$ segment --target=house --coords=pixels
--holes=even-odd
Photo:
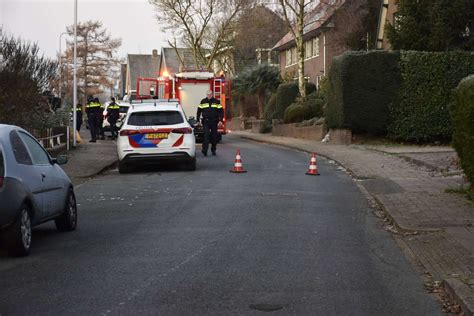
[[[345,0],[336,0],[333,4],[319,3],[307,16],[307,20],[303,35],[305,50],[305,77],[311,82],[318,85],[322,76],[326,75],[330,67],[333,58],[348,50],[345,46],[340,44],[337,39],[338,33],[344,31],[343,27],[335,24],[334,18],[335,12],[344,4]],[[281,73],[283,77],[292,77],[296,78],[298,69],[297,60],[297,52],[295,40],[291,32],[288,32],[272,49],[279,52],[280,60],[279,64]]]
[[[174,74],[179,73],[185,70],[200,70],[196,63],[191,49],[187,48],[162,48],[160,59],[159,76],[171,76]]]
[[[127,68],[127,64],[120,64],[119,84],[118,91],[119,89],[118,94],[123,97],[126,93],[126,86]]]
[[[370,37],[367,31],[361,27],[361,21],[367,16],[367,12],[359,9],[367,2],[360,0],[332,0],[318,2],[315,8],[307,14],[303,35],[304,45],[304,74],[308,81],[318,85],[322,77],[328,74],[333,58],[349,50],[369,49],[369,45]],[[282,77],[297,78],[298,67],[297,62],[298,60],[295,39],[290,31],[273,47],[273,50],[278,51],[280,59],[279,64]],[[372,33],[375,40],[375,29]]]
[[[159,77],[161,57],[156,49],[153,50],[151,55],[149,54],[128,54],[127,57],[125,85],[125,94],[131,94],[136,91],[136,82],[137,78],[142,77],[151,78],[155,78]]]
[[[385,26],[389,23],[393,25],[396,21],[397,13],[397,3],[396,5],[397,0],[382,0],[381,10],[379,18],[378,30],[377,35],[377,49],[390,50],[390,44],[385,33]]]

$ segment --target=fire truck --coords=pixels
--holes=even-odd
[[[136,93],[136,100],[153,98],[158,99],[178,99],[190,122],[196,123],[195,116],[201,100],[206,97],[207,91],[213,91],[214,97],[219,100],[224,110],[224,115],[223,124],[218,127],[219,138],[227,133],[227,121],[231,119],[231,113],[230,109],[231,103],[231,81],[223,76],[216,77],[212,72],[202,71],[188,71],[177,73],[172,76],[164,76],[156,78],[145,78],[141,77],[137,78]],[[202,139],[203,132],[201,127],[195,127],[195,134],[197,139]]]

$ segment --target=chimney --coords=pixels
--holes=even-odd
[[[152,52],[153,57],[157,57],[158,56],[158,52],[157,49],[153,49]]]

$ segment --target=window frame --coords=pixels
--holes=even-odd
[[[133,112],[128,114],[127,123],[127,125],[140,127],[147,126],[169,126],[182,124],[186,122],[186,118],[183,112],[178,110],[172,110],[174,111],[166,110],[157,110],[155,111],[139,111]],[[152,113],[176,113],[180,116],[181,120],[181,122],[179,122],[171,124],[148,124],[142,125],[132,124],[135,122],[131,122],[131,120],[134,116],[138,116],[142,115],[145,116],[145,114],[149,114]]]
[[[305,42],[305,60],[311,59],[313,56],[313,46],[312,39]]]
[[[319,36],[312,38],[312,51],[313,57],[319,57],[320,55],[320,43]]]
[[[28,151],[33,165],[43,166],[52,165],[52,161],[50,156],[48,152],[45,150],[43,146],[41,146],[36,139],[27,133],[22,131],[19,131],[18,133],[27,150]],[[32,153],[32,151],[28,145],[22,137],[22,135],[27,138],[32,140],[32,143],[36,145],[40,148],[40,152],[41,152],[46,156],[47,160],[47,162],[42,163],[38,163],[35,161],[35,157]]]
[[[9,141],[11,149],[13,153],[13,155],[17,164],[20,164],[29,166],[34,165],[30,154],[27,147],[24,143],[19,134],[17,130],[11,130],[9,133]],[[12,140],[12,136],[14,135],[18,138],[20,142],[19,144],[23,147],[26,152],[27,158],[28,161],[21,161],[18,159],[17,150],[19,148],[15,148],[14,142]]]

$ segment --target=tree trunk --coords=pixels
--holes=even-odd
[[[299,91],[301,98],[305,98],[306,96],[305,82],[304,69],[304,54],[305,50],[303,38],[304,32],[304,26],[305,10],[304,5],[305,1],[299,1],[299,12],[297,20],[297,32],[296,30],[297,38],[295,39],[298,58],[298,85]]]

